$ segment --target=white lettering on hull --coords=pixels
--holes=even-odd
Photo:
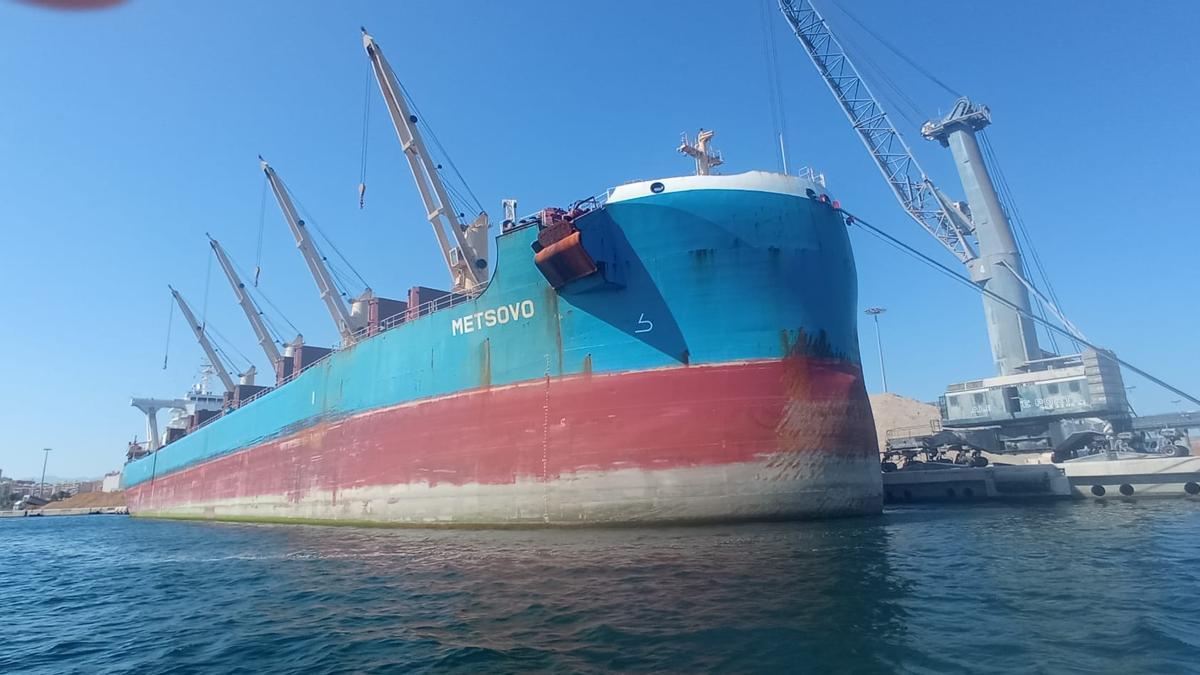
[[[466,334],[523,319],[531,319],[535,314],[535,306],[532,300],[527,299],[522,301],[508,304],[459,317],[451,320],[452,335]]]

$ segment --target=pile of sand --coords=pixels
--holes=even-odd
[[[923,430],[930,430],[930,422],[941,419],[938,408],[934,405],[890,393],[870,394],[870,401],[875,423],[879,447],[882,451],[885,445],[887,430],[919,427]]]
[[[47,509],[97,508],[118,507],[126,506],[125,498],[123,492],[99,492],[81,493],[64,500],[51,502],[43,508]]]

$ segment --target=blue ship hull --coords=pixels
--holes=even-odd
[[[600,272],[556,290],[533,262],[538,227],[512,228],[497,239],[497,268],[487,289],[472,300],[404,323],[335,353],[289,382],[126,467],[123,480],[134,515],[241,519],[486,525],[606,523],[784,518],[878,511],[881,492],[873,426],[862,382],[856,331],[856,282],[852,255],[843,220],[827,203],[808,196],[821,187],[786,175],[752,173],[735,176],[694,176],[631,184],[611,190],[606,204],[575,221],[584,247],[600,262]]]

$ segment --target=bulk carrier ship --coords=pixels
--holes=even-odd
[[[348,307],[331,289],[319,256],[305,257],[344,339],[332,351],[296,343],[275,359],[276,387],[230,386],[220,411],[197,410],[168,442],[126,464],[122,480],[131,514],[139,516],[261,521],[484,526],[575,525],[763,520],[874,513],[881,508],[881,482],[874,430],[858,357],[855,268],[845,223],[820,178],[761,172],[717,176],[712,170],[722,160],[708,149],[709,131],[679,149],[695,158],[697,174],[628,183],[572,205],[518,220],[511,203],[495,244],[496,264],[489,264],[486,214],[467,225],[456,219],[398,82],[377,44],[364,32],[364,45],[454,281],[449,292],[415,287],[404,302],[364,295]],[[263,168],[303,253],[312,244],[281,182],[264,161]]]

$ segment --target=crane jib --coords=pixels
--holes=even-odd
[[[974,248],[951,214],[942,207],[918,162],[855,67],[821,15],[808,0],[779,0],[780,9],[874,160],[900,203],[910,216],[962,262],[966,263],[977,257]]]
[[[370,60],[373,72],[425,208],[426,216],[434,231],[443,258],[452,278],[454,292],[463,292],[486,282],[488,271],[488,254],[487,219],[483,217],[464,227],[451,203],[448,190],[431,158],[417,124],[417,118],[411,110],[393,70],[381,50],[364,28],[363,33],[363,46]]]

